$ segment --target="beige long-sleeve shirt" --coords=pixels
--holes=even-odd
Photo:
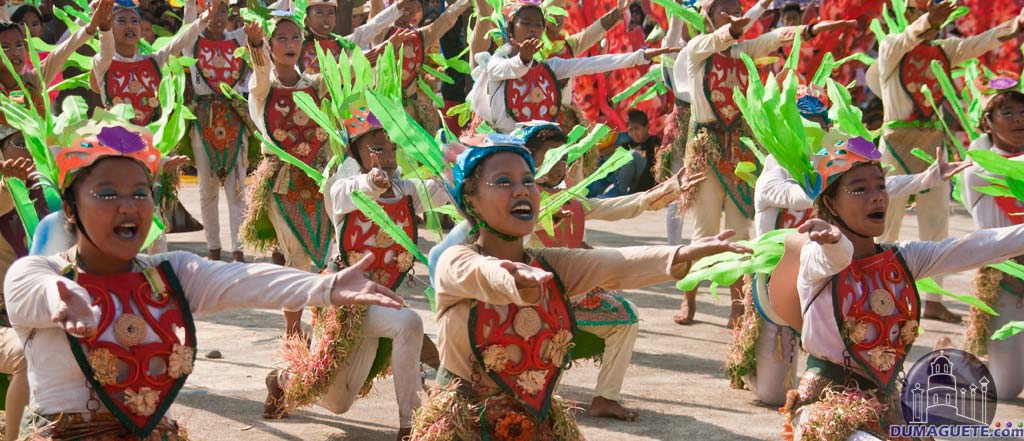
[[[755,59],[769,55],[785,44],[789,43],[797,29],[793,27],[781,27],[760,36],[756,39],[738,42],[732,37],[728,26],[723,26],[712,33],[695,36],[688,43],[685,49],[686,70],[691,92],[691,117],[693,122],[698,124],[709,123],[716,121],[716,117],[705,94],[704,83],[706,64],[709,58],[715,54],[725,52],[728,57],[739,58],[743,52]]]
[[[64,412],[79,413],[87,412],[87,404],[90,398],[89,386],[73,355],[63,328],[50,319],[61,303],[56,282],[62,282],[76,294],[86,300],[91,299],[85,289],[63,276],[63,271],[68,263],[62,256],[50,256],[30,256],[16,261],[9,271],[5,282],[5,295],[12,325],[24,344],[24,352],[29,368],[29,381],[32,409],[41,414],[52,414]],[[246,264],[209,261],[189,252],[173,252],[149,256],[139,255],[142,266],[151,267],[166,261],[170,263],[179,281],[191,312],[195,315],[242,307],[297,310],[310,306],[330,306],[330,296],[334,278],[271,264]],[[146,341],[157,341],[159,337],[150,331]]]
[[[474,300],[499,305],[528,305],[517,289],[513,277],[500,266],[501,260],[479,254],[469,245],[456,245],[446,250],[439,258],[435,276],[435,285],[437,293],[437,316],[440,329],[438,345],[442,364],[446,369],[464,379],[472,379],[474,371],[483,372],[474,356],[470,346],[468,322]],[[599,286],[611,290],[626,290],[681,278],[689,271],[689,261],[674,262],[678,246],[654,246],[585,250],[557,248],[526,250],[531,257],[544,259],[565,288],[565,295],[572,297],[583,295]],[[483,375],[481,379],[485,386],[494,387],[490,379]]]
[[[264,118],[265,114],[265,108],[269,94],[272,88],[298,89],[312,88],[318,97],[324,97],[327,93],[327,86],[320,74],[300,73],[300,79],[294,84],[288,86],[279,80],[270,63],[270,56],[267,44],[263,44],[260,48],[253,48],[249,46],[252,57],[252,63],[253,73],[249,81],[250,94],[249,99],[249,111],[253,121],[257,127],[267,139],[272,139],[267,131]],[[298,67],[293,68],[298,72]]]
[[[927,43],[920,38],[930,27],[927,13],[906,28],[903,32],[886,36],[880,43],[877,62],[868,70],[867,77],[869,86],[872,90],[879,91],[884,106],[884,118],[885,122],[909,120],[913,112],[914,104],[911,98],[903,89],[899,74],[901,62],[906,54],[919,45]],[[1017,20],[1013,19],[976,36],[965,38],[953,38],[934,41],[947,56],[952,66],[956,66],[966,61],[976,58],[1001,45],[1000,39],[1017,33]]]

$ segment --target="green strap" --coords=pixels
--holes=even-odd
[[[889,121],[883,126],[887,129],[918,128],[937,129],[943,128],[941,122],[937,120],[924,121],[914,120],[909,120],[905,121]]]

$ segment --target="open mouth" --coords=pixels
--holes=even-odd
[[[114,232],[116,237],[122,240],[134,240],[137,236],[137,234],[139,229],[136,223],[125,222],[120,224],[114,228]]]
[[[511,215],[517,219],[525,221],[529,221],[534,219],[534,208],[532,203],[528,201],[520,201],[513,206],[511,210]]]
[[[876,210],[869,213],[867,217],[873,222],[880,223],[884,223],[885,219],[885,210]]]

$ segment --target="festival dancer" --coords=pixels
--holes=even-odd
[[[439,17],[429,24],[421,25],[423,18],[423,0],[406,0],[397,4],[402,15],[387,34],[388,38],[397,34],[412,31],[411,38],[404,38],[401,45],[402,57],[402,85],[405,111],[430,134],[442,126],[437,109],[427,91],[421,90],[422,68],[429,58],[429,54],[439,52],[438,45],[441,37],[455,25],[458,19],[470,5],[469,0],[458,0],[444,11]],[[427,87],[432,87],[425,83]]]
[[[657,181],[663,181],[683,167],[685,148],[688,140],[691,114],[692,89],[689,83],[687,53],[685,49],[690,37],[686,22],[675,15],[671,15],[667,32],[664,42],[665,46],[685,48],[678,55],[672,64],[671,70],[662,74],[673,92],[674,100],[673,111],[668,117],[663,138],[663,143],[655,154],[653,170]],[[683,219],[685,212],[678,202],[672,202],[666,212],[666,228],[669,245],[682,244]],[[756,4],[743,15],[749,19],[746,29],[759,19],[774,0],[762,0]]]
[[[534,181],[533,160],[518,138],[493,134],[462,138],[469,148],[459,156],[453,170],[453,196],[472,227],[469,243],[453,246],[441,253],[435,272],[442,367],[438,375],[440,388],[417,415],[412,438],[422,440],[515,436],[538,440],[577,440],[583,437],[563,402],[553,395],[575,339],[576,326],[568,299],[581,296],[599,286],[609,289],[628,289],[674,279],[686,274],[691,263],[703,257],[727,251],[744,253],[750,249],[724,241],[731,233],[696,241],[690,246],[633,247],[616,249],[586,250],[556,248],[526,249],[521,238],[535,232],[540,195]]]
[[[657,56],[678,52],[679,48],[668,48],[641,50],[631,53],[567,59],[553,58],[543,61],[534,61],[534,56],[542,46],[541,38],[546,29],[545,16],[541,4],[514,2],[506,5],[502,11],[507,25],[506,43],[493,54],[479,53],[475,55],[476,66],[473,71],[474,86],[468,97],[472,111],[496,130],[507,133],[512,131],[516,123],[534,120],[557,121],[562,104],[560,80],[648,63]]]
[[[740,18],[742,11],[738,0],[701,0],[701,8],[710,32],[693,37],[688,43],[685,50],[687,79],[691,88],[692,114],[684,167],[690,175],[710,171],[713,176],[683,195],[683,210],[694,210],[694,238],[714,235],[719,231],[724,213],[725,227],[737,232],[735,240],[748,239],[753,211],[752,188],[732,171],[739,162],[757,163],[756,158],[740,141],[741,137],[749,135],[749,130],[733,100],[733,88],[746,89],[749,74],[738,56],[744,53],[755,59],[769,54],[792,41],[799,27],[780,27],[753,40],[738,42],[750,21],[748,17]],[[678,313],[672,318],[678,325],[692,324],[696,309],[696,289],[687,292]],[[744,310],[742,302],[742,281],[738,281],[730,290],[732,304],[729,327],[733,328]],[[803,29],[805,39],[815,34],[848,24],[844,22],[824,21]]]
[[[1024,351],[1024,340],[1019,337],[1002,340],[991,340],[992,333],[1007,323],[1017,320],[1024,320],[1024,281],[991,267],[979,268],[974,281],[974,294],[1000,314],[994,317],[979,309],[972,307],[969,315],[965,349],[979,356],[988,355],[988,368],[991,373],[999,399],[1012,399],[1024,392],[1024,378],[1021,367],[1021,355]],[[983,97],[985,103],[980,128],[986,133],[972,143],[970,151],[984,150],[994,152],[1004,157],[1021,160],[1024,146],[1024,96],[1016,79],[1002,78],[989,81],[989,90],[994,94]],[[979,229],[996,228],[1024,224],[1024,204],[1014,198],[1005,196],[995,197],[980,192],[978,188],[992,185],[988,178],[1001,178],[974,165],[965,172],[964,201]],[[1024,263],[1022,256],[1014,256],[1017,263]]]
[[[852,138],[828,149],[828,155],[816,166],[824,188],[815,200],[816,219],[811,219],[797,230],[809,239],[799,252],[799,270],[784,271],[786,256],[773,274],[789,286],[783,290],[795,292],[792,298],[803,322],[790,324],[801,329],[802,347],[809,355],[807,371],[802,376],[798,390],[790,392],[784,410],[793,439],[887,439],[888,425],[901,423],[898,379],[904,360],[919,332],[921,306],[915,280],[939,274],[957,272],[998,262],[1024,253],[1024,226],[981,230],[960,238],[952,238],[939,242],[909,242],[877,245],[874,240],[884,232],[886,211],[889,201],[880,153],[874,144],[862,138]],[[838,305],[857,305],[845,309]]]
[[[618,294],[598,287],[584,296],[574,298],[571,303],[578,330],[592,334],[604,341],[604,352],[600,355],[601,366],[594,395],[588,412],[591,416],[614,418],[627,421],[637,421],[639,414],[622,406],[620,402],[622,385],[632,356],[638,329],[638,319],[636,306]],[[679,196],[681,176],[676,176],[650,191],[614,198],[588,198],[584,203],[575,199],[567,205],[551,236],[541,228],[533,233],[527,245],[531,248],[557,247],[590,249],[584,240],[586,221],[592,219],[613,221],[633,218],[647,211],[658,210]],[[566,144],[567,138],[558,125],[548,122],[538,122],[523,128],[521,136],[535,163],[540,164],[550,150]],[[566,173],[566,163],[563,158],[544,176],[538,178],[537,183],[543,191],[551,193],[561,184]],[[690,180],[688,184],[693,185],[699,180]]]
[[[307,93],[317,102],[326,94],[326,85],[320,75],[303,73],[297,69],[302,44],[301,29],[290,12],[277,12],[284,15],[271,19],[274,26],[271,34],[266,39],[260,23],[247,23],[244,27],[251,55],[253,72],[250,82],[249,108],[252,119],[267,140],[275,143],[292,156],[317,170],[323,170],[332,154],[327,145],[328,135],[294,103],[293,93],[300,91]],[[258,249],[271,248],[267,243],[275,240],[289,267],[307,270],[314,265],[319,272],[327,267],[333,236],[333,226],[316,183],[300,169],[268,153],[255,173],[249,211],[243,229],[243,240]],[[285,311],[287,336],[300,333],[302,311]],[[272,225],[273,237],[260,236],[266,229],[262,222]]]
[[[400,308],[403,302],[393,292],[362,277],[369,260],[330,276],[314,275],[270,264],[246,264],[208,261],[185,251],[148,256],[139,254],[155,211],[151,187],[160,163],[160,153],[149,143],[150,135],[118,126],[102,125],[89,127],[73,145],[57,152],[58,184],[64,199],[63,208],[76,235],[76,246],[56,255],[27,257],[16,261],[7,274],[4,290],[12,326],[25,345],[32,402],[30,420],[33,439],[75,439],[91,441],[114,439],[183,439],[180,426],[167,410],[193,368],[196,344],[194,315],[244,307],[297,309],[309,306],[364,304]],[[184,329],[184,337],[174,333]]]
[[[244,60],[233,55],[237,48],[246,46],[247,40],[243,27],[227,32],[228,7],[215,9],[207,27],[193,44],[185,47],[182,54],[198,60],[191,72],[196,118],[191,137],[199,184],[202,221],[208,248],[208,257],[212,260],[220,260],[222,251],[218,204],[220,188],[224,188],[228,206],[231,253],[235,261],[245,262],[240,237],[240,226],[245,216],[246,204],[244,192],[249,135],[246,131],[248,112],[243,102],[225,97],[221,90],[222,84],[244,95],[248,93],[248,68]],[[184,21],[191,24],[198,14],[197,0],[191,0],[186,3]]]
[[[745,384],[763,404],[780,406],[785,403],[787,391],[795,387],[797,376],[798,335],[791,327],[765,320],[754,310],[753,293],[748,289],[744,299],[745,311],[739,327],[734,333],[726,368],[734,387],[739,388]],[[781,166],[773,155],[768,155],[755,186],[755,235],[759,237],[779,229],[798,228],[814,216],[813,195],[793,178],[791,173]],[[911,194],[936,185],[944,180],[948,180],[969,166],[970,162],[948,162],[940,154],[939,159],[921,173],[910,175],[898,175],[886,176],[886,190],[890,197]],[[798,107],[802,118],[818,123],[824,131],[831,128],[828,111],[820,99],[812,94],[805,94],[798,99]],[[766,285],[761,284],[757,289],[764,289]],[[740,354],[750,354],[752,359]]]
[[[383,356],[394,374],[399,413],[399,441],[410,435],[414,410],[420,406],[420,348],[425,344],[422,321],[416,312],[407,308],[395,311],[383,307],[314,311],[314,322],[322,322],[315,328],[332,330],[313,337],[314,349],[303,359],[284,372],[272,371],[269,377],[266,417],[275,418],[286,416],[286,409],[317,403],[336,414],[347,412],[358,398],[365,394],[377,374],[370,370],[381,363],[378,351],[391,347]],[[386,214],[414,240],[417,236],[417,216],[432,206],[447,204],[450,200],[446,190],[431,180],[422,184],[401,178],[397,167],[396,146],[362,100],[357,100],[350,107],[352,117],[345,121],[351,163],[341,168],[358,167],[359,174],[335,173],[325,184],[325,199],[339,242],[338,267],[347,267],[359,262],[366,254],[373,255],[372,263],[364,268],[371,279],[395,290],[413,266],[414,257],[358,208],[350,195],[356,190],[379,202]],[[346,338],[353,340],[348,351],[331,352],[331,348]],[[312,372],[326,357],[334,368],[322,373]],[[418,187],[424,187],[431,200],[421,201]]]
[[[941,114],[936,112],[920,90],[926,84],[932,92],[937,106],[941,107],[946,99],[931,69],[932,61],[939,61],[948,77],[954,66],[980,56],[1019,34],[1020,26],[1024,21],[1024,14],[977,36],[965,38],[953,38],[934,41],[947,19],[957,6],[953,1],[933,2],[929,0],[910,0],[905,15],[909,24],[903,32],[889,34],[879,43],[878,60],[868,71],[869,86],[881,96],[884,110],[883,148],[884,162],[895,167],[897,173],[909,174],[923,171],[924,164],[910,160],[910,151],[917,147],[929,152],[947,142],[940,122]],[[929,241],[940,240],[948,236],[949,190],[945,185],[915,195],[918,212],[919,239]],[[898,239],[907,203],[907,198],[894,198],[888,208],[886,231],[879,240],[884,243],[893,242]],[[938,294],[930,293],[925,296],[924,317],[959,324],[961,317],[949,311],[942,303]]]
[[[131,123],[142,126],[157,120],[160,103],[157,95],[161,79],[161,68],[170,56],[180,54],[182,50],[191,45],[206,28],[215,14],[212,8],[225,7],[222,2],[210,2],[210,6],[198,16],[198,20],[187,24],[171,42],[153,54],[141,55],[137,46],[141,38],[140,13],[133,2],[126,0],[117,0],[113,12],[111,29],[100,32],[100,51],[93,59],[90,81],[94,92],[99,93],[106,109],[118,104],[130,104],[136,113]]]

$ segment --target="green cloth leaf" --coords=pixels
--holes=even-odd
[[[1024,332],[1024,321],[1011,321],[993,333],[992,340],[1004,340],[1022,332]]]
[[[8,190],[12,199],[17,214],[26,233],[26,243],[28,248],[31,248],[31,244],[34,232],[39,222],[39,218],[29,194],[29,192],[24,182],[19,179],[9,177],[4,179]]]
[[[757,165],[751,162],[742,161],[738,163],[735,168],[734,174],[748,184],[751,188],[755,188],[755,183],[757,179]]]
[[[393,239],[421,262],[425,264],[429,261],[418,249],[415,242],[407,235],[403,229],[394,222],[377,202],[358,190],[351,192],[352,202],[364,215],[376,224]]]
[[[744,275],[757,273],[770,274],[780,260],[785,249],[784,242],[787,235],[794,233],[795,229],[784,229],[770,232],[753,241],[741,241],[737,243],[751,247],[755,251],[749,255],[745,255],[733,253],[722,253],[710,256],[693,263],[687,276],[677,283],[677,288],[684,291],[690,291],[696,289],[702,282],[707,281],[711,282],[713,286],[730,286]]]
[[[651,0],[651,3],[658,5],[664,8],[667,14],[676,16],[683,20],[690,26],[700,33],[706,33],[704,16],[695,10],[681,5],[671,0]]]
[[[581,199],[585,198],[586,192],[586,188],[592,183],[603,178],[612,172],[631,162],[633,157],[630,152],[622,148],[617,148],[615,152],[596,170],[580,182],[568,189],[560,191],[552,196],[545,203],[542,199],[540,214],[538,216],[538,223],[550,220],[555,211],[559,211],[564,204],[575,198]],[[547,193],[541,193],[543,197]]]
[[[309,177],[316,182],[318,187],[322,188],[326,178],[319,172],[281,148],[272,141],[265,138],[261,132],[257,131],[253,133],[262,144],[266,148],[272,153],[276,155],[283,161],[302,170]]]
[[[442,98],[424,81],[422,77],[417,77],[417,87],[422,93],[426,94],[433,104],[439,109],[444,107],[444,102]]]
[[[661,71],[657,69],[652,69],[650,70],[621,92],[612,97],[612,103],[618,103],[627,98],[635,94],[647,84],[656,81],[661,75]]]
[[[421,65],[421,67],[425,72],[444,82],[448,84],[454,84],[454,79],[446,74],[443,73],[425,64]]]
[[[999,270],[1011,276],[1019,279],[1024,280],[1024,266],[1012,260],[1008,260],[1003,262],[995,264],[990,264],[988,266]]]
[[[371,110],[384,127],[392,141],[403,151],[418,162],[427,167],[434,176],[443,176],[445,167],[442,150],[433,137],[406,113],[400,103],[388,99],[378,92],[367,90],[366,99]]]
[[[991,315],[995,316],[1000,315],[985,303],[973,295],[960,295],[954,294],[944,289],[935,281],[931,277],[917,280],[916,287],[920,291],[938,294],[957,300],[979,309]]]

